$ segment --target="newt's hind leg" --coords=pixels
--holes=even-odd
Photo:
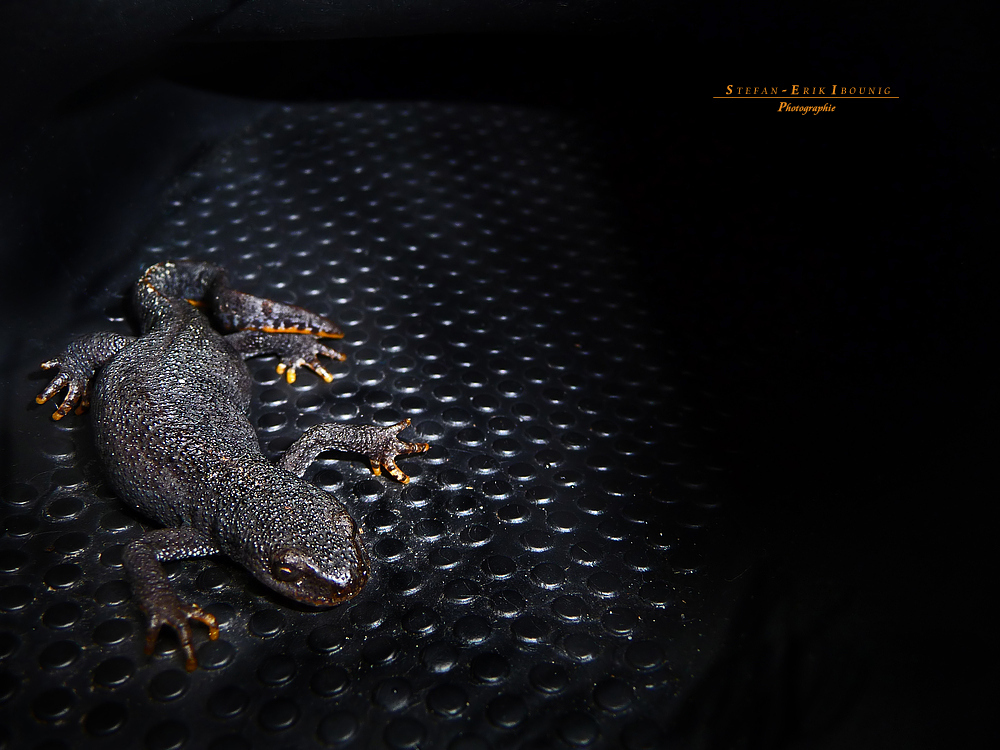
[[[426,443],[412,443],[400,440],[397,434],[410,425],[410,419],[383,427],[372,425],[357,425],[330,423],[317,425],[310,428],[286,451],[279,463],[282,468],[301,477],[310,463],[324,450],[332,449],[356,452],[368,458],[374,475],[380,475],[382,468],[400,482],[407,483],[410,479],[395,463],[396,457],[425,452],[431,447]]]
[[[68,414],[78,403],[77,413],[81,413],[89,404],[87,392],[90,382],[96,372],[130,343],[134,341],[133,337],[107,332],[92,334],[76,339],[57,357],[40,364],[43,369],[59,369],[51,382],[36,398],[37,404],[44,404],[64,388],[68,389],[66,395],[52,416],[53,420],[59,420]]]
[[[319,357],[323,356],[337,360],[345,360],[344,355],[320,342],[322,338],[342,338],[344,334],[338,326],[327,318],[310,312],[300,307],[250,295],[230,288],[224,284],[224,277],[220,277],[213,286],[207,301],[213,318],[219,327],[227,331],[236,331],[226,338],[243,357],[250,357],[267,354],[277,354],[282,358],[277,367],[278,373],[284,375],[289,383],[295,382],[298,367],[308,367],[328,383],[334,378],[321,364]]]
[[[245,330],[224,337],[243,358],[269,354],[276,354],[281,358],[276,371],[285,375],[287,382],[292,383],[296,381],[297,367],[308,367],[327,382],[332,382],[334,376],[320,363],[319,356],[341,361],[345,360],[345,355],[321,343],[315,336]]]

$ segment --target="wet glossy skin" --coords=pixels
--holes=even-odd
[[[243,358],[264,354],[279,354],[278,371],[293,382],[297,367],[307,366],[328,381],[333,379],[320,363],[319,357],[344,358],[319,340],[343,336],[334,323],[302,309],[229,290],[222,269],[203,263],[171,262],[152,266],[135,285],[135,303],[142,330],[138,338],[103,332],[75,340],[59,357],[41,365],[58,373],[37,400],[42,404],[65,387],[68,393],[52,417],[60,419],[76,406],[92,404],[95,439],[110,484],[122,499],[165,526],[127,545],[122,558],[137,598],[149,618],[147,650],[151,650],[164,623],[178,631],[189,670],[195,667],[190,620],[206,623],[211,639],[219,632],[213,616],[175,596],[160,562],[221,553],[241,563],[261,582],[294,600],[322,608],[355,597],[369,578],[368,560],[357,524],[339,499],[301,479],[310,461],[329,447],[357,452],[368,458],[376,475],[383,468],[399,481],[409,481],[395,463],[395,456],[426,451],[427,444],[402,442],[396,437],[409,420],[388,426],[325,424],[308,429],[275,466],[264,458],[249,418],[251,378]],[[212,321],[234,332],[224,336],[213,328]]]

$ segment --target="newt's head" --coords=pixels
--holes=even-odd
[[[358,526],[341,504],[324,491],[310,485],[298,486],[298,496],[287,502],[280,503],[281,511],[263,538],[255,544],[251,569],[257,578],[274,590],[296,601],[318,607],[329,607],[352,598],[361,591],[369,577],[369,564]]]

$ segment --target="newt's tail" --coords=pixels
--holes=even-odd
[[[224,269],[213,264],[190,261],[168,261],[149,267],[135,286],[135,300],[144,331],[150,329],[163,309],[183,301],[201,308],[226,332],[253,330],[271,333],[298,333],[331,338],[342,338],[343,333],[336,324],[324,317],[295,306],[249,295],[229,287]]]

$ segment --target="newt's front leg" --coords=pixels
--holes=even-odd
[[[324,450],[332,449],[356,452],[368,458],[374,475],[380,475],[382,468],[401,483],[408,483],[410,478],[395,464],[396,457],[425,452],[431,447],[426,443],[412,443],[400,440],[396,435],[411,424],[407,419],[389,426],[339,424],[335,423],[322,424],[311,427],[288,449],[279,462],[281,467],[301,477],[310,463]]]
[[[123,553],[123,564],[131,580],[133,592],[148,619],[148,625],[145,649],[147,654],[151,654],[162,626],[167,624],[175,630],[185,655],[185,668],[192,672],[197,665],[193,644],[193,636],[190,621],[198,621],[209,627],[209,639],[218,639],[219,631],[215,617],[198,606],[182,601],[175,593],[160,562],[207,556],[219,552],[218,548],[203,534],[190,527],[156,529],[127,545]]]

